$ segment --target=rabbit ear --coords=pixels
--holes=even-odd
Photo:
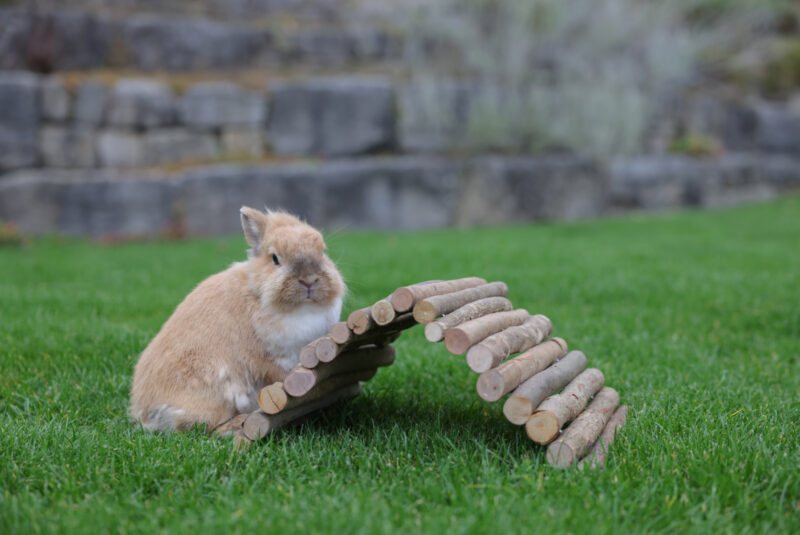
[[[265,214],[255,209],[248,207],[242,207],[240,210],[241,221],[243,230],[247,243],[251,246],[253,254],[258,255],[260,251],[261,244],[267,227],[267,219]]]

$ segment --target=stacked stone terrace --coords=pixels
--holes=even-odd
[[[183,0],[78,0],[65,9],[55,0],[37,3],[17,2],[0,10],[0,210],[0,218],[32,233],[58,232],[117,238],[168,235],[218,234],[238,231],[237,209],[243,204],[281,206],[305,216],[312,224],[330,227],[414,228],[590,217],[620,210],[719,205],[766,198],[800,187],[800,116],[776,104],[694,100],[682,107],[685,121],[717,136],[732,152],[712,160],[657,154],[601,162],[574,155],[505,155],[477,153],[464,144],[465,117],[476,89],[463,79],[431,89],[415,83],[398,64],[403,42],[385,4],[363,0],[344,6],[332,0],[216,0],[200,3]],[[420,104],[433,97],[446,122]]]

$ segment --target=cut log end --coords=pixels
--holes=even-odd
[[[405,312],[411,309],[414,304],[414,295],[410,288],[406,287],[402,287],[394,291],[390,298],[391,304],[395,311],[400,312]]]
[[[317,360],[324,363],[331,362],[336,357],[339,352],[339,346],[330,337],[320,338],[316,345],[315,352]]]
[[[244,420],[243,431],[244,435],[249,439],[253,441],[259,440],[265,436],[270,431],[270,421],[268,416],[262,412],[258,411],[254,411]]]
[[[288,402],[288,398],[281,382],[277,382],[262,388],[258,395],[258,403],[261,410],[268,414],[275,414],[283,410]]]
[[[294,397],[299,397],[305,395],[314,385],[316,381],[316,376],[311,370],[299,369],[295,369],[292,373],[288,375],[284,381],[284,388],[288,394]]]
[[[375,323],[382,326],[390,323],[396,318],[396,312],[392,305],[389,301],[384,299],[377,302],[371,307],[371,316]]]
[[[465,353],[468,349],[470,345],[470,338],[466,333],[458,329],[449,329],[445,335],[445,345],[448,351],[455,355],[459,355]]]
[[[562,442],[557,442],[548,447],[546,454],[546,458],[549,464],[558,468],[565,468],[571,466],[577,459],[576,453],[569,444]]]
[[[302,348],[299,354],[299,360],[300,364],[307,368],[313,368],[317,366],[319,362],[316,353],[316,345],[318,342],[318,340],[314,340]]]
[[[370,313],[370,309],[360,309],[352,312],[348,317],[347,324],[354,334],[360,335],[365,333],[372,325],[372,319]]]
[[[421,301],[414,306],[413,313],[415,320],[419,323],[427,324],[433,321],[438,317],[435,306],[429,302],[425,301]]]
[[[346,322],[336,322],[332,327],[329,332],[329,336],[335,343],[340,344],[344,344],[348,342],[352,337],[352,332],[348,326]]]
[[[490,370],[479,377],[476,385],[479,396],[486,401],[491,402],[497,401],[504,395],[505,383],[503,376],[494,370]]]
[[[478,373],[483,373],[488,371],[494,366],[494,358],[492,352],[487,348],[481,345],[471,346],[467,352],[466,359],[470,369]]]
[[[516,425],[524,425],[528,420],[532,413],[532,408],[531,401],[528,397],[519,395],[511,395],[504,404],[503,408],[503,412],[509,422]]]
[[[439,342],[443,340],[444,336],[444,331],[441,326],[437,322],[433,322],[426,325],[424,329],[425,336],[428,341],[433,342]]]
[[[533,413],[525,424],[527,434],[532,441],[542,445],[550,443],[558,436],[559,430],[559,423],[557,417],[552,413],[548,411],[539,411]]]

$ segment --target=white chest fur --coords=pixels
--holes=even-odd
[[[259,337],[264,345],[268,355],[282,368],[287,371],[293,368],[299,364],[299,353],[302,347],[311,341],[325,335],[333,324],[339,320],[343,300],[338,299],[329,307],[324,307],[317,305],[305,305],[291,312],[275,316],[265,317],[255,326]]]

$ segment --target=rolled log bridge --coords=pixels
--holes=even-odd
[[[608,422],[597,440],[591,448],[588,453],[578,464],[578,469],[583,469],[586,465],[590,465],[595,468],[602,469],[610,446],[614,442],[616,435],[625,424],[629,406],[623,405],[618,408]]]
[[[450,293],[477,286],[483,285],[487,282],[485,279],[474,277],[468,277],[454,280],[435,282],[428,282],[399,288],[393,292],[389,299],[395,311],[400,312],[405,312],[411,310],[415,303],[421,300],[432,296]]]
[[[502,282],[491,283],[441,295],[436,295],[420,300],[414,305],[413,312],[415,319],[420,323],[430,323],[440,316],[452,312],[465,305],[487,297],[505,297],[509,291],[506,284]]]
[[[348,327],[346,322],[338,322],[333,325],[329,331],[328,336],[336,343],[341,345],[345,344],[351,340],[353,336],[353,333],[349,327]]]
[[[452,354],[463,354],[468,348],[489,336],[510,327],[523,324],[530,316],[524,308],[512,311],[494,313],[468,321],[456,327],[449,329],[445,335],[445,346]]]
[[[395,319],[397,313],[388,299],[381,299],[370,307],[370,314],[373,321],[378,325],[387,325]]]
[[[373,327],[375,324],[372,318],[370,307],[367,307],[353,311],[349,316],[346,323],[353,333],[358,335],[363,334]]]
[[[335,375],[367,370],[390,365],[394,360],[394,346],[388,345],[381,347],[365,347],[342,353],[334,361],[320,365],[312,369],[298,367],[292,370],[283,382],[284,389],[290,395],[296,397],[304,396],[317,384]]]
[[[526,431],[530,439],[542,445],[552,442],[558,435],[560,429],[567,423],[577,417],[584,408],[589,398],[603,387],[604,381],[603,373],[594,367],[583,372],[567,385],[561,393],[547,398],[536,409],[526,423]]]
[[[315,385],[308,393],[301,397],[293,397],[287,394],[281,382],[274,383],[261,389],[258,396],[258,403],[261,410],[267,414],[276,414],[285,410],[289,410],[324,396],[333,391],[350,384],[361,381],[367,381],[373,378],[377,372],[377,368],[360,371],[333,376]]]
[[[506,401],[503,408],[503,413],[510,422],[517,425],[524,425],[532,414],[535,408],[547,397],[556,393],[560,390],[586,368],[587,359],[581,351],[571,351],[563,358],[543,371],[534,375],[520,385]]]
[[[467,355],[467,363],[472,370],[478,373],[483,373],[497,366],[512,354],[524,351],[540,343],[552,333],[552,323],[545,315],[536,315],[530,317],[521,325],[511,327],[490,336],[468,350]]]
[[[595,443],[619,404],[619,395],[613,388],[604,387],[597,394],[589,405],[547,449],[546,458],[551,465],[562,468],[568,467],[585,455],[591,446]]]
[[[260,440],[269,433],[291,422],[343,399],[347,399],[357,396],[362,386],[357,381],[330,392],[326,395],[298,406],[290,410],[285,410],[277,414],[269,415],[259,410],[252,413],[245,420],[243,428],[244,435],[251,440]]]
[[[481,299],[465,305],[446,315],[441,319],[427,324],[424,331],[426,339],[431,342],[438,342],[443,340],[448,330],[468,321],[497,312],[511,311],[513,307],[512,303],[504,297],[490,297]]]
[[[316,354],[316,346],[322,338],[318,339],[314,340],[301,349],[299,355],[299,361],[301,365],[307,368],[313,368],[320,362]]]
[[[498,400],[508,393],[516,388],[524,381],[545,369],[566,353],[567,345],[563,339],[554,337],[532,348],[497,367],[482,374],[477,381],[477,391],[482,399],[492,402]]]

